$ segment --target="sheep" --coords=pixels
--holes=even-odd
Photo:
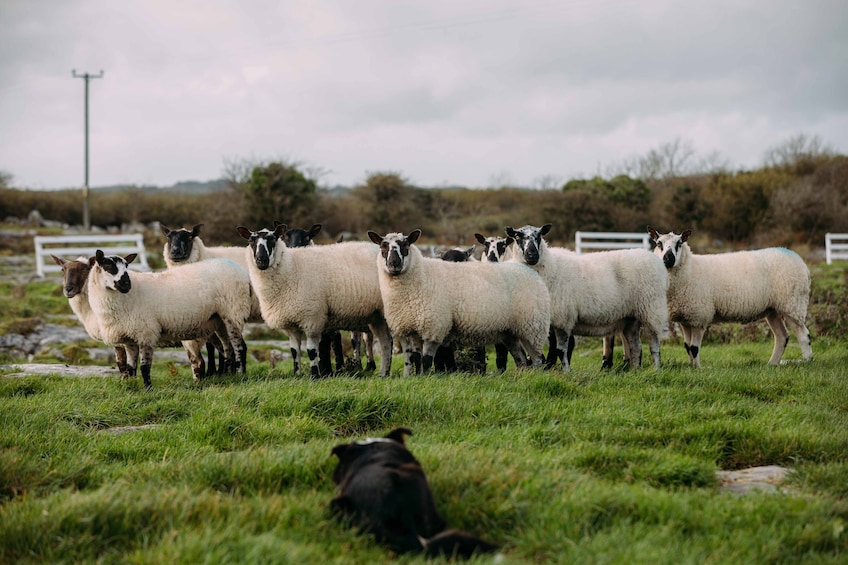
[[[810,334],[805,324],[810,293],[811,279],[808,267],[799,255],[785,248],[772,248],[707,255],[694,254],[687,243],[692,232],[689,228],[678,235],[673,232],[660,235],[653,227],[648,227],[655,254],[661,258],[669,274],[668,306],[670,319],[682,326],[685,346],[691,366],[700,368],[700,347],[705,332],[710,323],[723,322],[749,323],[765,318],[774,336],[774,346],[768,365],[779,364],[789,340],[787,324],[798,340],[804,360],[811,360],[812,354]]]
[[[175,341],[182,341],[191,361],[195,382],[203,376],[203,359],[199,357],[200,341],[217,331],[224,331],[234,350],[238,352],[238,370],[244,372],[246,349],[242,335],[243,326],[250,313],[252,298],[248,273],[236,263],[225,259],[214,259],[156,273],[133,273],[131,277],[127,267],[137,257],[134,253],[125,257],[107,256],[99,248],[93,260],[88,284],[89,302],[100,323],[101,338],[105,343],[138,345],[140,353],[140,370],[146,387],[151,387],[150,376],[153,348]]]
[[[498,262],[512,259],[515,255],[514,239],[510,237],[503,237],[493,236],[487,237],[475,232],[476,240],[484,245],[484,255],[489,262]],[[614,343],[614,336],[603,336],[602,369],[610,369],[613,365]],[[549,337],[549,346],[547,362],[549,368],[555,366],[557,359],[557,344],[555,331],[551,330]],[[624,331],[619,333],[624,347],[624,358],[625,364],[629,365],[630,357],[630,345]],[[567,345],[566,357],[570,363],[571,357],[575,344],[574,336],[572,334]],[[498,367],[506,365],[506,351],[496,350]],[[633,344],[637,349],[637,359],[641,359],[641,341]],[[633,326],[629,333],[638,333],[639,329]]]
[[[100,323],[91,308],[89,301],[87,284],[91,265],[88,258],[82,257],[70,261],[51,255],[54,262],[62,268],[63,278],[63,295],[68,298],[72,310],[83,325],[90,337],[99,341],[101,340]],[[136,376],[138,348],[132,346],[114,345],[117,366],[122,379]]]
[[[341,370],[345,363],[340,332],[334,331],[322,337],[319,346],[319,368],[322,373],[328,374],[333,371],[330,360],[331,348],[336,364],[337,370]],[[363,332],[353,331],[351,335],[351,345],[353,352],[353,362],[361,371],[361,343],[365,340],[367,360],[365,371],[371,371],[376,370],[376,365],[374,359],[373,340],[367,331]],[[288,228],[283,236],[283,240],[288,247],[302,247],[314,245],[314,239],[322,229],[322,224],[314,224],[309,230],[301,228]],[[343,235],[337,239],[337,243],[342,243]],[[281,223],[274,221],[275,227]]]
[[[543,365],[544,359],[541,352],[546,340],[550,323],[550,297],[541,278],[528,267],[514,263],[505,263],[496,267],[479,262],[459,264],[424,257],[415,244],[422,232],[417,229],[405,236],[401,233],[391,233],[384,237],[372,231],[368,231],[369,239],[380,245],[381,255],[377,260],[380,285],[386,319],[395,338],[400,340],[405,355],[404,374],[429,370],[438,346],[447,340],[472,344],[499,342],[505,343],[515,357],[524,358],[523,350],[527,351],[534,366]],[[479,301],[479,294],[491,297],[491,301]]]
[[[271,328],[285,329],[294,340],[293,353],[295,372],[299,372],[299,359],[302,339],[305,334],[312,378],[321,376],[317,360],[317,347],[323,332],[335,330],[370,330],[380,343],[381,351],[380,376],[388,376],[391,365],[391,339],[384,319],[379,285],[373,264],[380,250],[369,242],[349,242],[301,248],[288,248],[282,239],[287,227],[281,223],[272,230],[264,229],[254,232],[241,225],[236,230],[250,243],[245,251],[249,264],[250,278],[259,300],[263,317]]]
[[[339,332],[332,332],[329,334],[322,336],[319,345],[318,360],[319,358],[319,371],[323,374],[329,374],[332,372],[331,356],[331,348],[334,355],[337,369],[340,369],[344,364],[344,360],[341,340],[341,336]],[[314,224],[310,229],[296,228],[288,228],[283,235],[283,240],[288,248],[314,246],[314,238],[319,234],[322,229],[322,224]],[[283,223],[275,220],[274,223],[275,227]]]
[[[163,256],[168,268],[190,264],[210,258],[224,258],[235,262],[247,270],[247,264],[245,260],[243,248],[238,246],[206,246],[199,236],[204,224],[195,224],[190,231],[184,228],[172,229],[160,222],[160,230],[166,239],[163,249]],[[207,343],[207,352],[209,359],[208,375],[215,372],[214,347],[224,354],[223,347],[226,347],[213,335]],[[258,301],[254,296],[252,304],[250,322],[262,322]],[[235,370],[234,366],[229,370]]]
[[[666,296],[668,276],[661,262],[646,249],[627,249],[580,255],[564,248],[549,248],[543,237],[551,230],[551,223],[540,227],[526,226],[516,230],[506,225],[505,233],[516,241],[515,260],[531,266],[543,277],[551,295],[551,324],[556,334],[558,356],[565,371],[570,370],[570,363],[564,346],[574,334],[606,337],[619,333],[623,335],[631,365],[641,366],[641,343],[639,339],[640,325],[647,331],[654,368],[660,368],[660,355],[659,340],[668,334],[668,314]]]
[[[483,255],[486,261],[496,263],[510,260],[514,255],[514,239],[510,237],[484,236],[479,233],[475,233],[475,239],[484,246]],[[548,368],[554,367],[557,359],[556,336],[552,329],[549,333],[549,347],[546,362]],[[503,345],[496,343],[496,366],[501,372],[505,371],[507,363],[507,352]],[[570,336],[568,345],[567,356],[570,361],[575,342],[574,337]]]
[[[449,249],[441,252],[439,258],[445,261],[454,262],[458,262],[477,261],[474,257],[475,245],[467,249],[457,248]]]
[[[494,236],[486,237],[479,233],[474,233],[475,239],[484,246],[483,256],[490,262],[500,262],[503,260],[508,260],[511,256],[506,256],[514,241],[512,238],[506,238]]]
[[[434,370],[438,372],[441,371],[454,372],[458,369],[455,357],[456,348],[451,345],[443,344],[438,349],[433,362]],[[447,250],[441,253],[440,257],[442,261],[459,262],[477,261],[474,258],[474,251],[476,246],[467,249],[455,248]],[[485,345],[472,348],[473,362],[473,370],[481,374],[486,372],[486,352]],[[502,347],[505,352],[506,350],[502,344],[495,344],[499,351]]]

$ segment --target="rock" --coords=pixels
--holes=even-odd
[[[743,495],[753,491],[782,492],[779,487],[789,473],[789,469],[779,466],[772,465],[749,468],[735,471],[718,471],[717,476],[720,482],[720,488],[737,495]]]
[[[63,364],[54,364],[31,363],[27,364],[20,364],[0,365],[0,371],[13,371],[2,376],[9,378],[18,378],[22,377],[50,375],[81,377],[120,377],[118,372],[114,367],[91,366],[74,366]]]

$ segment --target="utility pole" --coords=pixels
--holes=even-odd
[[[85,175],[83,191],[83,222],[85,230],[90,230],[91,225],[89,211],[89,106],[88,102],[89,98],[89,79],[103,78],[103,69],[96,76],[90,73],[78,74],[74,68],[72,72],[72,78],[83,78],[85,82],[85,104],[84,108],[85,124]]]

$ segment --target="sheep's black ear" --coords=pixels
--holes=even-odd
[[[319,234],[322,229],[322,224],[314,224],[308,232],[309,238],[313,238]]]
[[[515,238],[515,230],[510,226],[505,226],[505,233],[510,237]]]
[[[124,259],[128,265],[132,263],[137,257],[137,253],[132,253],[125,256]]]
[[[172,230],[165,225],[160,222],[159,226],[162,233],[165,237],[168,237],[171,231]]]
[[[658,232],[652,227],[651,226],[647,226],[647,232],[649,233],[651,240],[655,241],[658,240],[659,236]]]
[[[688,241],[688,240],[691,235],[692,231],[691,229],[687,229],[686,231],[685,229],[681,235],[681,240],[684,242]]]
[[[278,223],[275,222],[275,227],[274,232],[273,232],[276,238],[282,238],[287,230],[288,229],[286,224]]]
[[[412,244],[416,242],[419,238],[423,230],[419,229],[415,229],[408,235],[406,239],[409,244]]]
[[[370,240],[376,244],[381,246],[383,239],[384,238],[377,233],[373,231],[368,231],[367,233]]]
[[[56,256],[51,254],[51,257],[57,265],[62,266],[66,263],[66,261]]]
[[[282,224],[284,223],[277,220],[274,220],[273,223],[273,225],[275,228],[280,225],[284,225]]]
[[[403,427],[398,427],[387,434],[385,437],[401,444],[401,445],[405,445],[405,436],[408,435],[410,436],[414,434],[409,428]]]
[[[485,245],[485,238],[482,234],[478,233],[475,233],[474,236],[477,241],[481,244]]]
[[[507,237],[506,241],[506,245],[507,247],[515,243],[515,239],[512,237]]]
[[[549,223],[544,225],[540,228],[540,235],[543,236],[547,234],[550,230],[552,228],[552,224]]]
[[[470,258],[473,255],[476,245],[475,245],[471,247],[465,252],[466,257]]]
[[[238,232],[244,239],[248,239],[248,241],[251,237],[251,233],[253,233],[247,228],[243,226],[239,226],[236,228]]]
[[[102,263],[103,260],[105,256],[102,250],[98,249],[97,248],[95,255],[96,260],[98,264]]]
[[[196,237],[200,234],[202,227],[203,229],[204,224],[201,223],[194,226],[193,225],[192,232],[192,238]]]

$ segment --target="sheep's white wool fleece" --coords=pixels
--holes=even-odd
[[[274,259],[269,268],[263,271],[256,267],[250,246],[243,251],[249,262],[250,277],[259,301],[263,318],[272,328],[296,328],[308,335],[325,330],[367,330],[367,324],[382,318],[382,301],[374,262],[379,253],[379,248],[371,242],[349,242],[289,249],[279,240],[274,247]]]
[[[540,246],[540,259],[535,268],[545,282],[551,294],[551,322],[553,326],[578,335],[604,336],[612,333],[618,322],[626,318],[635,318],[662,338],[668,334],[668,315],[666,294],[669,282],[665,267],[655,255],[644,249],[629,249],[597,252],[581,255],[564,248],[549,247],[543,239]]]
[[[705,327],[714,322],[736,322],[747,323],[763,319],[770,309],[796,317],[801,322],[805,320],[810,294],[810,277],[809,270],[801,257],[786,248],[770,248],[758,250],[706,255],[694,255],[687,244],[683,243],[676,266],[670,270],[670,288],[668,294],[668,306],[672,320],[693,327]]]
[[[423,257],[417,246],[409,245],[408,270],[399,276],[392,276],[385,272],[385,261],[381,256],[377,261],[387,323],[394,336],[419,335],[423,340],[443,343],[449,335],[454,340],[471,344],[496,342],[506,332],[526,339],[540,352],[546,344],[550,323],[550,296],[542,280],[530,267],[516,263],[456,263]]]
[[[130,271],[132,289],[126,294],[105,288],[102,278],[111,276],[95,265],[89,276],[89,297],[92,309],[100,321],[102,339],[107,343],[122,343],[129,339],[139,344],[153,345],[207,337],[217,324],[211,323],[214,315],[243,324],[250,312],[251,301],[250,280],[247,272],[237,264],[225,259],[213,259],[154,273]]]

